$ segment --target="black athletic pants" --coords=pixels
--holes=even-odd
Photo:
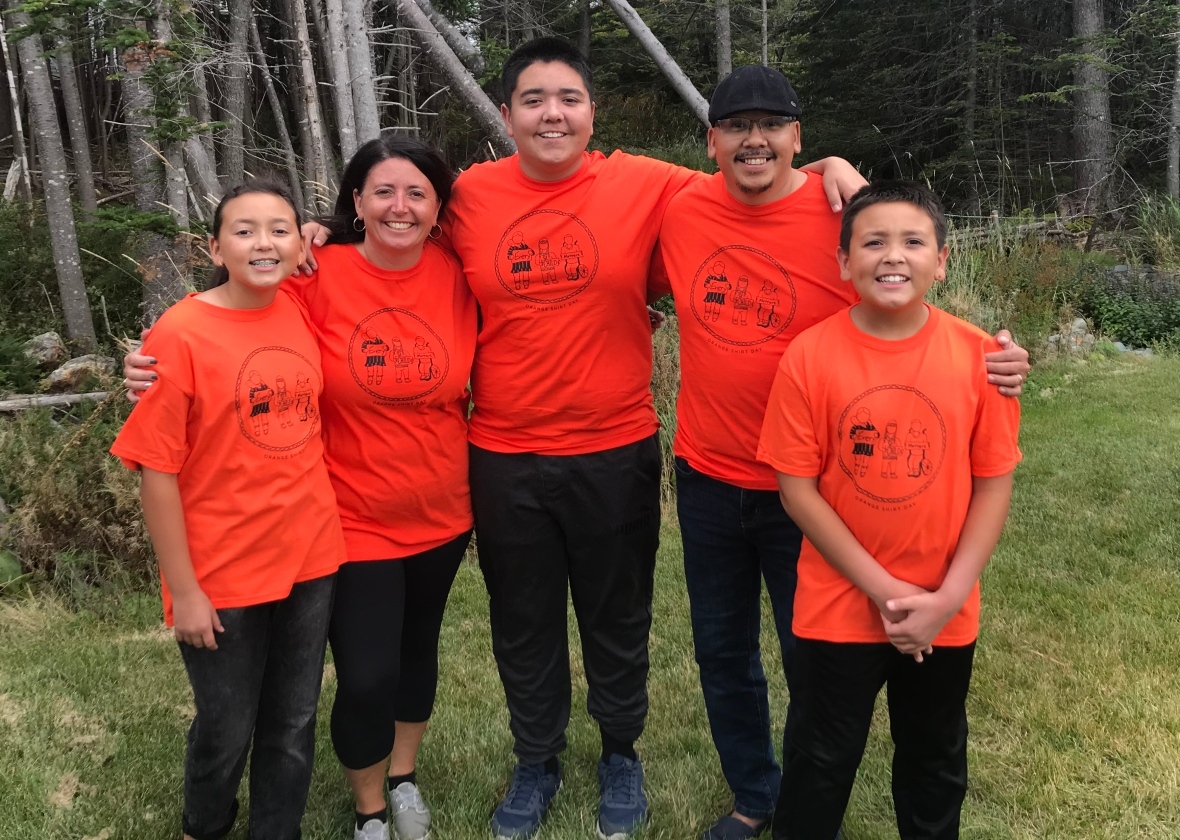
[[[647,710],[648,638],[650,629],[654,565],[659,535],[660,449],[656,435],[636,443],[585,455],[501,454],[471,446],[470,475],[480,564],[489,596],[493,649],[507,700],[516,755],[523,763],[541,763],[563,751],[571,701],[566,599],[571,596],[578,624],[588,688],[587,710],[605,733],[627,742],[641,735]]]
[[[974,644],[961,647],[938,647],[920,663],[886,643],[834,643],[797,638],[791,711],[794,721],[786,751],[780,796],[773,823],[773,840],[830,840],[837,835],[867,740],[875,699],[882,686],[886,684],[891,736],[895,746],[892,768],[892,791],[900,840],[952,840],[959,837],[960,811],[967,787],[967,724],[965,706],[972,670]]]
[[[438,673],[438,639],[448,595],[470,538],[470,530],[441,546],[402,559],[346,562],[337,573],[336,599],[328,632],[336,671],[337,689],[331,715],[331,740],[341,764],[348,769],[363,769],[379,762],[390,754],[394,740],[396,721],[423,722],[430,718],[435,697]]]

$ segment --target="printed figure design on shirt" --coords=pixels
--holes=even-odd
[[[252,351],[240,367],[236,384],[235,404],[241,433],[250,442],[268,451],[281,452],[301,448],[318,430],[318,408],[316,394],[321,390],[315,363],[297,351],[281,346],[267,346]],[[272,410],[277,422],[270,423]]]
[[[411,402],[424,398],[439,387],[449,372],[449,353],[438,333],[420,316],[406,309],[391,306],[372,313],[361,320],[354,330],[349,343],[348,362],[354,381],[368,394],[382,401]],[[387,364],[395,369],[392,379],[383,375]]]
[[[838,420],[839,466],[863,496],[881,503],[901,503],[914,498],[929,488],[937,476],[946,451],[946,430],[943,416],[931,399],[913,386],[883,385],[865,391],[847,405]],[[905,457],[905,471],[898,470],[898,462]]]
[[[881,441],[882,464],[881,469],[881,478],[897,478],[896,465],[902,450],[897,434],[898,426],[897,422],[891,420],[886,425],[884,434]]]
[[[559,262],[556,256],[550,251],[549,240],[546,238],[541,238],[538,242],[537,265],[541,272],[542,283],[546,285],[553,283],[558,283],[556,271]]]
[[[364,337],[361,347],[361,351],[365,356],[365,366],[367,374],[367,381],[369,385],[381,385],[386,365],[386,357],[390,350],[390,346],[370,328],[365,330]]]
[[[849,435],[853,442],[854,469],[859,477],[864,477],[867,473],[869,461],[873,458],[876,441],[880,438],[880,433],[872,423],[870,410],[863,406],[857,410]]]
[[[550,209],[541,209],[526,214],[508,226],[501,238],[494,258],[496,275],[503,288],[517,298],[537,304],[555,304],[573,299],[590,285],[596,274],[600,257],[597,242],[587,225],[574,214]],[[532,282],[534,270],[539,270],[541,283]],[[530,246],[534,241],[537,245],[537,251]]]
[[[770,254],[747,245],[730,245],[719,248],[702,261],[693,279],[690,295],[691,310],[698,321],[712,337],[725,344],[737,347],[755,346],[771,340],[786,330],[795,316],[796,298],[794,284],[787,270]],[[753,308],[754,318],[749,317]]]
[[[286,379],[278,375],[275,380],[275,394],[272,400],[281,429],[293,426],[294,422],[290,417],[290,410],[294,404],[294,397],[287,387]]]
[[[523,232],[517,231],[513,235],[507,251],[507,256],[511,266],[510,270],[515,290],[529,289],[532,268],[531,259],[536,253],[525,243]]]

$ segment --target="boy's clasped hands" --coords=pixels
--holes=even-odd
[[[895,579],[896,586],[883,603],[874,601],[880,611],[883,625],[890,642],[900,653],[912,655],[916,662],[922,663],[924,656],[933,653],[932,642],[949,620],[957,613],[964,603],[952,598],[941,590],[929,591],[917,585]]]

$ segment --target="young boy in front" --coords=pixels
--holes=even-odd
[[[773,840],[830,840],[837,834],[866,742],[876,694],[887,683],[891,733],[895,746],[891,784],[901,840],[956,838],[967,783],[965,706],[978,627],[979,577],[999,539],[1008,511],[1018,451],[1019,404],[987,384],[983,355],[998,345],[988,334],[924,302],[926,290],[946,277],[946,222],[938,199],[919,183],[897,182],[866,186],[846,205],[838,254],[842,278],[853,283],[861,301],[801,334],[779,362],[757,455],[777,470],[782,503],[806,537],[799,560],[793,629],[797,639],[792,711],[796,716],[773,825]]]

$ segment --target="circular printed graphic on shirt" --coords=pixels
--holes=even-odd
[[[251,442],[264,449],[277,452],[293,450],[302,446],[318,431],[319,423],[318,395],[322,386],[316,364],[297,351],[281,346],[267,346],[255,350],[249,354],[238,372],[235,401],[241,433]]]
[[[946,429],[944,419],[935,404],[922,392],[910,386],[884,385],[867,390],[848,404],[840,418],[838,430],[839,464],[861,493],[879,502],[900,503],[918,496],[933,483],[942,465],[946,449]]]
[[[498,280],[509,293],[521,299],[540,304],[558,303],[571,299],[586,289],[595,277],[599,262],[599,253],[596,241],[588,226],[573,214],[555,210],[541,209],[524,215],[511,224],[505,231],[497,247],[494,262]]]
[[[788,271],[768,253],[742,244],[720,247],[701,263],[693,279],[690,294],[691,309],[698,322],[713,337],[724,343],[737,346],[751,346],[769,341],[784,331],[794,318],[796,307],[796,292]]]
[[[383,400],[407,402],[421,399],[437,389],[449,373],[449,354],[440,336],[423,318],[405,309],[393,307],[376,311],[361,320],[351,336],[348,349],[349,368],[356,383],[369,394]]]

